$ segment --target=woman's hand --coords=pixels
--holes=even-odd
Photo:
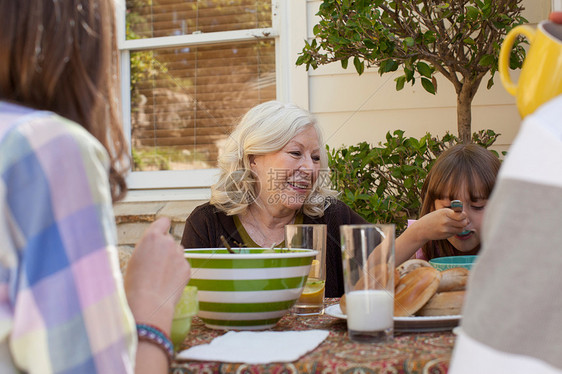
[[[190,272],[190,267],[183,254],[183,247],[175,242],[174,238],[169,234],[170,222],[169,218],[160,218],[151,224],[138,243],[129,261],[125,278],[125,288],[128,302],[136,321],[140,323],[146,323],[155,325],[169,334],[175,306],[189,278]]]
[[[136,322],[156,326],[170,336],[172,322],[175,306],[190,276],[190,267],[183,255],[183,247],[175,242],[174,238],[169,234],[170,220],[166,218],[160,218],[151,224],[136,246],[128,265],[125,280],[125,289],[128,302]],[[136,356],[135,374],[163,374],[169,371],[167,356],[163,349],[150,342],[139,341]]]

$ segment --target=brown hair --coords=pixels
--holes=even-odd
[[[113,0],[97,0],[93,1],[71,0],[58,1],[50,0],[0,0],[0,14],[5,15],[0,36],[0,99],[37,109],[52,111],[81,125],[101,142],[111,156],[109,178],[112,197],[115,202],[123,197],[126,191],[125,172],[129,162],[128,150],[122,129],[119,110],[118,56],[115,27]]]
[[[457,144],[441,154],[433,165],[424,182],[421,193],[422,201],[420,217],[435,210],[435,200],[446,198],[453,200],[459,196],[462,188],[467,188],[472,202],[481,199],[487,199],[492,192],[501,163],[498,158],[490,151],[476,144]],[[452,256],[456,254],[456,250],[448,240],[436,240],[427,242],[423,247],[424,256],[428,259],[444,256]]]

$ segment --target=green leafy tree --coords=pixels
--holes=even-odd
[[[307,70],[311,67],[315,69],[320,65],[341,61],[342,67],[346,69],[351,58],[357,73],[362,74],[366,67],[376,66],[380,75],[403,68],[403,74],[395,79],[397,90],[401,90],[406,83],[420,82],[427,92],[435,94],[437,87],[435,73],[440,73],[452,83],[457,95],[457,113],[458,135],[463,142],[471,142],[471,104],[483,78],[491,72],[487,85],[488,90],[493,84],[493,79],[496,71],[500,46],[507,32],[516,26],[527,22],[521,15],[523,8],[519,0],[324,0],[319,9],[320,22],[314,27],[315,39],[306,43],[296,62],[297,65],[306,65]],[[518,41],[512,52],[510,63],[512,69],[521,67],[525,52]]]

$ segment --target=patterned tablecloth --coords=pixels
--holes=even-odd
[[[264,365],[256,365],[195,361],[175,361],[169,373],[175,374],[198,373],[384,373],[428,373],[435,374],[447,372],[455,337],[451,331],[429,332],[396,332],[391,342],[372,344],[361,344],[350,341],[347,335],[346,321],[327,315],[308,317],[300,317],[288,313],[272,330],[278,331],[318,329],[330,330],[330,335],[316,349],[292,363],[275,363]],[[222,335],[226,331],[207,329],[201,319],[194,317],[192,328],[181,349],[186,349],[192,346],[209,343],[216,337]],[[327,305],[337,303],[339,299],[327,299]]]

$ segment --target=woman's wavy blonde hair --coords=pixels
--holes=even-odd
[[[302,208],[303,213],[309,216],[316,217],[322,216],[333,198],[337,197],[337,192],[331,189],[331,184],[326,151],[323,145],[322,134],[315,118],[308,112],[295,105],[274,101],[269,101],[256,106],[247,112],[229,137],[218,160],[218,164],[221,171],[219,181],[211,187],[211,198],[210,203],[228,215],[235,215],[245,212],[249,205],[257,202],[256,179],[250,168],[250,156],[267,154],[281,150],[290,140],[309,127],[313,127],[316,131],[320,148],[320,172],[311,192],[306,199]]]

